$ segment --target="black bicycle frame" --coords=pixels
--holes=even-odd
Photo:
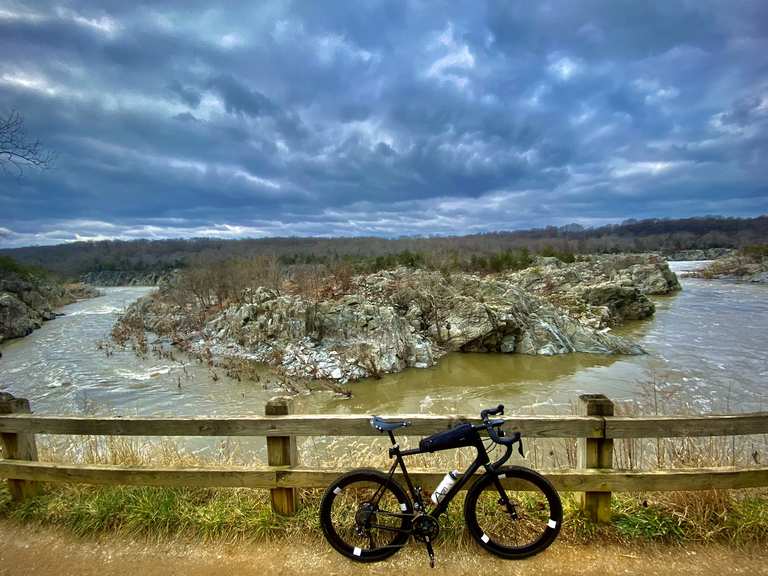
[[[477,440],[470,445],[476,449],[477,457],[462,474],[434,508],[428,514],[434,518],[437,518],[446,511],[450,503],[455,496],[481,467],[485,466],[487,473],[495,472],[511,455],[513,446],[507,446],[505,453],[500,459],[492,463],[485,447],[482,437],[477,433]],[[428,452],[417,448],[401,451],[392,431],[387,431],[393,445],[389,452],[389,456],[396,459],[389,471],[389,478],[393,477],[395,470],[400,467],[414,502],[417,512],[425,512],[425,508],[421,493],[412,483],[403,457],[426,453]],[[510,505],[500,481],[494,476],[495,483],[503,502],[508,509]],[[514,514],[514,509],[509,510]],[[410,517],[413,515],[402,515]]]

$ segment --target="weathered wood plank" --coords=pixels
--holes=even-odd
[[[606,417],[605,432],[607,438],[646,438],[720,436],[760,434],[768,434],[768,412],[725,415],[627,417]]]
[[[105,417],[75,416],[69,417],[34,415],[1,415],[0,420],[0,432],[20,432],[50,434],[159,436],[381,436],[369,425],[370,415],[312,415],[221,417]],[[565,438],[602,436],[603,422],[601,418],[570,416],[510,416],[504,429],[510,432],[519,431],[526,436]],[[382,416],[408,420],[412,425],[399,431],[398,436],[423,436],[448,429],[462,422],[479,422],[478,417],[413,415]]]
[[[604,470],[613,468],[613,438],[578,438],[578,469],[597,469]],[[581,508],[591,521],[599,523],[606,523],[611,521],[611,492],[586,491],[580,495]],[[614,413],[614,403],[603,394],[585,394],[579,396],[579,413],[585,416],[611,417]]]
[[[273,436],[267,437],[268,465],[273,466],[296,466],[298,462],[298,456],[296,436]],[[290,516],[294,515],[298,507],[298,500],[296,490],[290,487],[280,487],[271,489],[271,502],[273,511],[281,515]],[[265,406],[265,416],[281,416],[290,415],[293,409],[292,400],[288,397],[277,397],[269,400]]]
[[[2,432],[0,436],[0,446],[4,458],[33,461],[37,460],[38,456],[34,434],[24,433]],[[16,398],[8,393],[0,393],[0,414],[27,414],[31,412],[29,400],[21,398]],[[8,479],[8,487],[12,500],[21,501],[28,497],[34,496],[39,491],[36,483],[22,480]]]
[[[368,415],[306,415],[227,417],[100,417],[78,416],[67,417],[26,414],[0,414],[0,433],[80,434],[85,435],[176,436],[282,436],[287,435],[310,436],[376,436],[380,434],[370,427]],[[602,438],[604,421],[606,438],[740,435],[768,433],[768,412],[730,415],[626,417],[554,416],[509,416],[505,429],[511,432],[518,431],[529,437],[574,438]],[[445,430],[462,422],[480,422],[477,418],[460,416],[396,415],[387,417],[410,420],[411,425],[401,431],[403,435],[422,436]]]
[[[95,484],[167,486],[275,488],[281,487],[304,488],[323,488],[346,470],[290,469],[285,467],[244,468],[226,467],[186,468],[173,467],[163,468],[105,465],[82,465],[10,460],[0,459],[0,477],[51,482],[69,482]],[[647,472],[619,471],[615,470],[543,471],[559,491],[661,491],[735,489],[768,486],[768,467],[752,469],[715,468],[674,470]],[[437,485],[445,472],[414,470],[411,475],[415,482],[429,488]]]

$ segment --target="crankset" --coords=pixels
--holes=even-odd
[[[418,541],[425,543],[430,561],[430,567],[434,569],[435,563],[435,558],[432,543],[439,535],[440,527],[439,522],[432,516],[425,514],[418,514],[413,520],[412,536]]]

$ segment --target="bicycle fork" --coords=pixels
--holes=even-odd
[[[510,500],[505,491],[498,476],[494,475],[494,483],[496,487],[500,497],[498,501],[498,505],[503,505],[510,516],[514,520],[518,520],[518,515],[514,503]]]

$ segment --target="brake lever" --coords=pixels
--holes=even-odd
[[[525,458],[524,450],[523,449],[522,439],[521,436],[518,440],[518,451],[521,457],[524,458]]]

